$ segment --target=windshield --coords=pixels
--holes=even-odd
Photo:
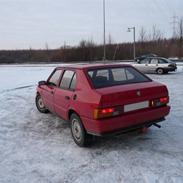
[[[100,88],[113,86],[118,85],[128,84],[133,83],[150,82],[151,80],[146,76],[142,74],[138,71],[132,67],[123,67],[111,68],[112,67],[108,68],[91,70],[88,71],[88,74],[93,84],[94,88]]]

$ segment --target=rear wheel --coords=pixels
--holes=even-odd
[[[36,106],[39,112],[44,113],[48,113],[49,112],[47,108],[45,106],[42,99],[40,94],[37,94],[35,101],[36,102]]]
[[[88,134],[87,133],[84,127],[80,118],[77,114],[73,113],[70,118],[71,128],[71,133],[74,140],[77,145],[81,147],[85,147],[89,145],[92,140],[92,136]]]
[[[156,72],[157,72],[157,74],[161,75],[165,72],[164,71],[162,68],[158,68]]]

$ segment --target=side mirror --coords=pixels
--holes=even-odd
[[[44,85],[48,84],[47,83],[46,81],[39,81],[38,84],[39,86]]]

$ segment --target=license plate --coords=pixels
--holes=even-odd
[[[125,105],[124,106],[124,112],[128,112],[141,109],[148,108],[149,106],[149,101],[144,101],[142,102],[136,103]]]

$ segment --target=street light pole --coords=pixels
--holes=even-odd
[[[135,27],[130,27],[132,28],[128,28],[128,32],[132,32],[130,31],[133,30],[133,36],[134,40],[133,47],[133,56],[135,61],[136,55],[136,31]]]
[[[103,48],[104,46],[103,55],[103,59],[105,63],[106,57],[106,22],[105,18],[106,20],[105,15],[105,0],[103,0]]]

